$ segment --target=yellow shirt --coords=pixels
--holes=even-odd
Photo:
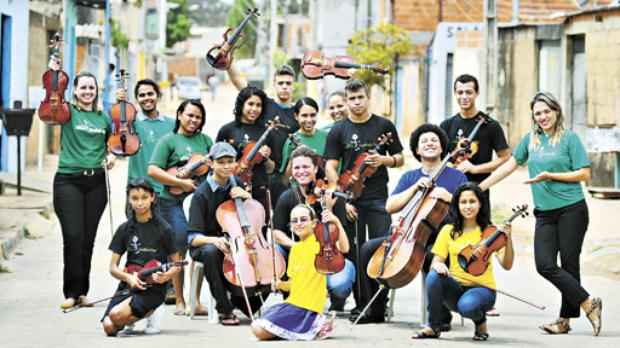
[[[314,235],[313,233],[304,240],[297,242],[291,249],[287,271],[288,275],[291,281],[290,295],[285,302],[317,313],[322,313],[327,299],[327,291],[326,276],[316,271],[314,264],[315,256],[320,251],[320,246]]]
[[[474,245],[481,240],[481,231],[479,227],[464,233],[454,241],[450,235],[453,229],[453,225],[448,224],[441,229],[432,249],[432,253],[445,259],[449,256],[450,263],[449,267],[449,271],[452,277],[456,279],[462,286],[476,286],[481,285],[495,290],[496,286],[493,271],[493,265],[491,261],[486,271],[479,276],[474,276],[468,273],[459,265],[457,257],[460,251],[469,244]]]

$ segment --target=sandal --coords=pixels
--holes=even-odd
[[[483,332],[475,331],[474,336],[471,338],[475,341],[487,341],[489,337],[489,334],[485,332]]]
[[[567,321],[564,320],[560,318],[555,321],[555,322],[539,326],[539,328],[546,332],[550,334],[566,334],[571,330],[570,326]]]
[[[208,311],[204,306],[200,305],[201,306],[197,306],[194,311],[194,316],[208,316]]]
[[[436,339],[440,337],[440,333],[437,332],[430,327],[426,327],[416,332],[411,338],[414,339]]]
[[[240,322],[238,318],[232,313],[228,313],[230,314],[220,314],[219,319],[219,323],[224,326],[236,326],[240,325]]]
[[[592,299],[591,309],[586,314],[588,319],[593,327],[593,335],[598,336],[600,332],[602,325],[602,299],[597,297]]]

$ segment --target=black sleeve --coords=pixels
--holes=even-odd
[[[504,132],[501,126],[498,122],[494,121],[489,123],[490,128],[491,126],[490,133],[492,138],[491,140],[493,149],[497,152],[508,148],[509,147],[506,140]]]
[[[208,209],[208,203],[204,193],[200,192],[201,193],[196,192],[192,197],[189,212],[188,231],[195,231],[205,233],[207,227],[207,223],[205,219]],[[207,184],[206,180],[203,184]]]
[[[215,142],[226,141],[228,141],[228,125],[225,125],[221,127],[217,134]]]
[[[392,134],[392,141],[387,148],[388,152],[392,155],[402,153],[403,151],[403,147],[394,124],[391,122],[386,120],[387,124],[384,128],[386,133],[389,132]]]
[[[335,125],[330,131],[327,137],[325,152],[324,157],[327,160],[341,160],[343,153],[343,146],[341,146],[340,137],[340,129],[339,125]]]
[[[159,219],[160,227],[162,230],[162,248],[166,256],[167,255],[171,255],[177,253],[178,251],[174,244],[173,239],[173,232],[171,226],[163,219]]]
[[[290,189],[281,194],[276,204],[274,211],[273,220],[274,228],[286,232],[289,230],[288,223],[289,225],[289,216],[292,205],[291,199],[294,195]]]
[[[109,246],[109,250],[116,254],[123,255],[126,251],[127,228],[128,222],[125,222],[118,227],[111,241]]]
[[[449,131],[450,128],[450,124],[451,118],[450,118],[443,120],[440,124],[440,128],[445,132],[448,137],[450,136]]]

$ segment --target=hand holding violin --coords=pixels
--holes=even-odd
[[[271,154],[271,150],[269,146],[265,145],[264,145],[260,147],[259,152],[265,159],[266,160],[268,160]]]
[[[366,159],[366,163],[371,167],[376,168],[380,167],[381,165],[385,165],[387,161],[387,156],[380,155],[379,153],[373,152],[369,152],[369,153]]]
[[[134,272],[128,275],[130,276],[126,279],[126,282],[129,286],[132,289],[146,290],[146,283],[139,278],[139,274],[138,272]]]
[[[105,164],[108,170],[113,168],[115,164],[116,158],[116,156],[110,153],[111,154],[108,154],[104,160],[105,162]]]
[[[468,173],[476,174],[477,172],[477,166],[472,163],[467,159],[465,159],[458,164],[456,168],[458,170],[465,174]]]
[[[177,186],[181,188],[184,192],[192,192],[196,190],[196,185],[193,179],[178,179],[178,184]]]

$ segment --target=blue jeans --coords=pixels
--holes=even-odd
[[[486,312],[493,308],[496,299],[496,295],[495,291],[482,287],[466,287],[461,285],[452,277],[440,275],[432,269],[426,279],[426,290],[429,301],[429,321],[430,327],[438,333],[440,330],[442,315],[442,310],[444,306],[451,310],[457,312],[464,317],[471,319],[477,325],[486,322]]]
[[[327,276],[327,289],[332,301],[335,299],[345,300],[350,294],[353,288],[356,274],[355,265],[349,260],[345,258],[345,265],[342,271]],[[288,264],[288,258],[290,250],[280,245],[276,245],[276,247],[280,253],[284,256]]]
[[[173,238],[174,246],[181,255],[185,255],[188,246],[187,243],[187,238],[188,222],[183,209],[182,201],[171,200],[167,199],[159,199],[159,211],[163,219],[171,226],[173,233]]]

